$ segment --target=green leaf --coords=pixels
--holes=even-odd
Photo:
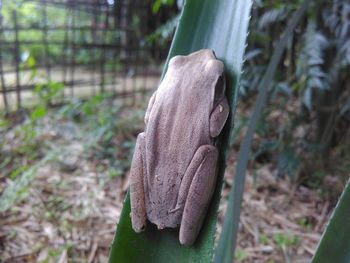
[[[220,150],[220,156],[218,180],[211,205],[208,209],[208,213],[196,243],[191,247],[180,246],[178,239],[178,229],[158,231],[151,224],[147,225],[146,231],[138,234],[131,229],[129,194],[125,199],[123,209],[110,254],[109,263],[127,262],[212,262],[213,256],[214,240],[218,206],[221,192],[225,163],[233,122],[233,115],[235,111],[239,76],[241,72],[242,59],[244,51],[251,6],[251,1],[243,0],[214,1],[210,0],[192,0],[186,2],[172,44],[167,60],[176,55],[185,55],[203,48],[209,48],[213,49],[217,57],[224,62],[226,70],[227,88],[227,94],[231,108],[229,119],[223,131]],[[167,71],[165,66],[163,74]]]
[[[349,180],[337,205],[334,210],[326,229],[319,244],[316,252],[313,258],[311,263],[326,263],[331,262],[342,263],[346,263],[350,262],[350,195],[350,180]]]
[[[34,67],[36,65],[36,61],[34,57],[30,55],[29,54],[27,61],[28,68],[29,67]]]
[[[287,26],[287,27],[278,43],[276,44],[275,49],[267,69],[261,81],[258,86],[259,93],[255,103],[252,116],[248,126],[247,132],[241,144],[234,181],[234,185],[230,191],[226,214],[224,220],[222,232],[215,257],[215,262],[222,263],[231,263],[233,260],[237,237],[240,212],[244,189],[246,168],[248,163],[250,150],[254,133],[258,120],[266,102],[269,88],[272,82],[274,74],[279,63],[287,43],[296,26],[301,19],[307,8],[310,0],[306,0],[294,14]]]
[[[64,89],[64,84],[60,82],[49,82],[48,86],[49,86],[50,91],[54,94],[55,94],[60,91]]]
[[[153,4],[152,5],[152,13],[154,14],[158,12],[162,4],[163,5],[170,5],[170,6],[174,4],[174,0],[155,0]]]
[[[40,105],[38,106],[32,111],[30,115],[30,119],[31,121],[35,121],[45,116],[46,114],[46,107],[44,105]]]
[[[162,3],[162,1],[160,0],[155,0],[155,1],[152,6],[152,13],[154,14],[158,12],[160,7]]]

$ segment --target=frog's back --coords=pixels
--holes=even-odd
[[[188,56],[179,58],[171,63],[164,79],[158,89],[155,100],[146,129],[146,172],[145,183],[146,203],[148,218],[154,223],[168,227],[175,227],[180,223],[182,212],[169,213],[176,205],[177,198],[182,179],[197,149],[202,145],[214,144],[209,132],[209,120],[211,111],[214,88],[212,84],[215,80],[215,76],[211,79],[206,67],[210,58],[201,56],[199,61]]]

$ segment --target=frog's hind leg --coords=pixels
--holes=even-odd
[[[186,245],[192,245],[196,239],[200,229],[214,190],[216,181],[216,167],[218,156],[218,151],[216,147],[211,145],[203,145],[197,150],[185,175],[182,182],[179,195],[181,204],[181,197],[186,197],[181,221],[179,237],[180,243]],[[184,195],[186,191],[187,195]]]
[[[144,133],[140,133],[137,138],[134,155],[133,156],[130,173],[130,191],[131,213],[132,227],[135,232],[140,232],[144,230],[146,225],[146,209],[145,204],[144,185],[143,181],[144,177],[144,160],[143,156],[145,147]]]

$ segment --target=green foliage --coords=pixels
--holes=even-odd
[[[143,110],[136,108],[132,108],[133,113],[124,118],[118,118],[118,115],[123,114],[126,109],[119,100],[113,100],[112,94],[105,93],[93,96],[85,101],[74,99],[64,106],[58,111],[58,115],[62,118],[66,118],[79,124],[83,133],[75,135],[84,142],[84,153],[91,158],[104,162],[98,168],[100,172],[105,172],[111,177],[123,175],[129,168],[134,146],[133,136],[134,130],[138,128],[139,124],[143,124]]]
[[[28,52],[30,51],[25,50],[22,54],[21,60],[22,60],[20,64],[20,69],[22,70],[26,68],[28,68],[31,70],[31,74],[29,79],[32,80],[37,76],[38,72],[37,68],[36,67],[36,60],[33,55]]]
[[[268,150],[269,158],[278,163],[278,175],[285,175],[313,174],[313,170],[305,164],[315,162],[323,165],[314,167],[315,170],[321,169],[325,170],[324,174],[336,174],[333,163],[328,157],[333,153],[337,151],[337,159],[345,163],[349,156],[341,149],[350,148],[348,141],[344,144],[343,135],[349,133],[348,117],[350,106],[348,98],[349,88],[348,82],[350,69],[349,65],[350,59],[349,42],[350,34],[348,30],[349,19],[348,12],[349,4],[345,1],[341,0],[330,2],[311,1],[312,8],[309,9],[303,22],[297,29],[290,34],[285,52],[277,69],[275,76],[271,81],[269,106],[265,111],[266,117],[275,111],[286,112],[287,117],[279,121],[279,132],[281,136],[274,138],[278,147]],[[244,102],[250,102],[253,93],[257,90],[280,35],[288,21],[290,13],[296,9],[300,1],[279,1],[267,2],[257,1],[255,14],[250,25],[251,33],[248,38],[248,46],[242,84],[240,92],[243,97]],[[258,133],[269,142],[272,134],[277,132],[276,123],[267,122],[262,118],[258,127]],[[298,138],[297,134],[301,129],[305,131],[303,138]],[[308,175],[307,184],[313,184],[314,178]],[[298,158],[300,152],[304,153],[302,159]],[[341,176],[347,176],[343,171]],[[258,146],[257,151],[262,150]]]
[[[163,47],[172,36],[175,29],[177,25],[180,15],[176,15],[176,16],[170,19],[165,23],[158,28],[152,33],[146,37],[147,44],[151,44],[158,43]]]
[[[52,247],[49,248],[46,256],[44,260],[38,261],[38,263],[43,263],[58,262],[60,259],[60,255],[61,257],[62,253],[64,250],[69,251],[73,246],[73,244],[63,244],[62,246],[54,248]]]
[[[142,123],[142,117],[141,112],[136,110],[129,117],[124,119],[118,117],[124,108],[108,94],[95,96],[86,101],[74,100],[57,110],[53,110],[45,106],[45,102],[53,99],[61,88],[60,84],[54,83],[37,88],[37,93],[44,101],[29,111],[25,120],[21,123],[14,124],[8,119],[1,119],[4,127],[0,132],[1,135],[6,135],[0,142],[0,168],[9,183],[4,190],[0,198],[0,212],[8,211],[17,202],[26,197],[31,186],[31,182],[35,179],[38,169],[50,163],[60,164],[60,157],[65,150],[66,145],[62,145],[53,147],[54,143],[49,140],[42,140],[42,135],[45,135],[45,128],[44,124],[51,120],[55,122],[69,121],[73,121],[80,125],[79,132],[71,134],[78,142],[85,143],[84,157],[101,163],[99,172],[106,175],[106,181],[113,176],[123,175],[129,167],[134,145],[132,133],[138,123]],[[58,196],[53,196],[46,202],[44,218],[55,223],[67,206]],[[7,144],[14,145],[8,148]]]
[[[312,229],[312,225],[309,221],[308,219],[303,217],[304,218],[300,218],[298,221],[298,224],[305,228],[306,230],[310,230]]]
[[[26,155],[29,160],[35,160],[38,154],[38,143],[36,139],[37,137],[37,131],[34,129],[33,122],[29,120],[26,121],[26,122],[21,125],[17,126],[15,130],[15,135],[21,142],[16,148],[14,151],[18,154],[25,155]]]
[[[323,53],[328,44],[326,38],[320,32],[316,32],[316,25],[314,21],[310,20],[307,26],[304,38],[305,38],[305,44],[302,51],[301,51],[298,68],[297,69],[297,75],[304,83],[301,85],[304,86],[304,95],[303,102],[306,107],[310,110],[312,109],[312,104],[313,100],[312,97],[313,89],[329,89],[329,82],[327,74],[323,71],[321,67],[324,63]]]
[[[14,25],[14,17],[13,12],[16,11],[16,14],[18,25],[26,27],[42,25],[44,23],[41,10],[42,6],[38,5],[37,3],[20,0],[14,1],[6,1],[2,8],[3,22],[4,26],[13,27]],[[51,26],[64,25],[65,9],[53,8],[49,6],[47,9],[47,16],[49,19],[48,24],[49,22]],[[21,46],[20,53],[23,54],[27,52],[37,60],[43,60],[45,53],[45,49],[43,48],[43,44],[38,44],[32,45]],[[34,30],[30,30],[26,31],[20,31],[18,41],[27,41],[42,42],[44,37],[42,31]],[[61,57],[62,52],[61,48],[56,45],[48,45],[49,56],[54,60],[56,60]],[[58,39],[62,41],[64,38],[64,31],[58,31],[58,30],[53,33],[53,40]],[[14,32],[10,32],[6,31],[4,35],[4,40],[9,41],[14,41]],[[14,59],[7,55],[5,58],[10,59]]]
[[[268,243],[268,239],[267,235],[264,234],[260,234],[259,237],[259,243],[261,243],[263,245],[267,245]]]
[[[175,1],[173,0],[154,0],[153,4],[152,5],[152,12],[153,14],[157,13],[162,5],[173,5]]]
[[[238,89],[238,81],[242,63],[250,11],[250,1],[209,1],[189,0],[185,4],[167,61],[175,55],[184,55],[203,48],[212,48],[218,58],[224,61],[227,75],[228,96],[232,112],[223,133],[219,167],[219,177],[212,203],[209,208],[207,216],[195,245],[191,247],[186,247],[179,244],[177,230],[170,230],[158,231],[150,223],[143,233],[137,234],[131,229],[130,210],[130,200],[128,195],[125,201],[110,255],[110,262],[142,262],[146,261],[159,262],[212,262],[213,254],[215,229],[217,214],[217,210],[219,202],[227,149],[229,142],[233,115],[235,108]],[[163,73],[167,70],[165,66]],[[236,12],[239,8],[240,12]]]
[[[1,117],[1,112],[0,114],[0,132],[4,129],[6,129],[9,125],[9,121],[7,120],[2,116]]]
[[[45,116],[46,114],[46,107],[44,105],[40,105],[36,107],[30,114],[30,120],[32,121],[36,121],[41,118]]]
[[[2,171],[12,182],[4,191],[1,197],[0,204],[0,213],[9,209],[17,199],[23,198],[30,186],[31,181],[35,178],[37,170],[43,165],[54,159],[56,155],[54,151],[48,150],[45,142],[40,141],[40,131],[37,124],[47,115],[47,105],[63,88],[62,83],[50,82],[45,85],[40,85],[35,88],[35,93],[39,99],[39,104],[30,109],[27,117],[23,122],[11,127],[13,125],[10,120],[2,120],[4,132],[8,130],[13,133],[13,138],[6,139],[0,142],[0,156]],[[17,144],[9,149],[3,150],[7,143],[12,144],[17,141]],[[23,155],[26,159],[24,163],[20,163]],[[46,152],[45,157],[41,157],[42,152]]]
[[[285,6],[280,6],[277,8],[269,9],[260,16],[258,23],[258,27],[261,31],[262,30],[269,28],[272,24],[283,21],[285,20],[287,16],[287,12]]]
[[[319,244],[316,252],[311,262],[314,263],[323,263],[330,262],[345,263],[350,261],[350,238],[349,234],[350,230],[349,210],[350,204],[350,180],[349,180],[341,196],[335,209],[334,210],[329,222]]]
[[[91,36],[91,31],[85,30],[74,31],[74,35],[71,31],[67,32],[64,28],[67,26],[73,26],[73,14],[80,18],[75,20],[75,27],[84,27],[91,26],[91,13],[84,10],[71,10],[48,4],[46,6],[46,20],[44,19],[43,12],[44,5],[37,1],[13,0],[5,0],[2,6],[1,13],[3,17],[3,25],[6,27],[15,27],[14,11],[16,14],[17,23],[19,27],[34,28],[30,30],[19,30],[18,41],[22,43],[19,50],[21,62],[23,62],[29,54],[38,64],[42,64],[45,60],[46,56],[51,64],[55,62],[62,62],[62,56],[69,58],[73,55],[73,50],[70,45],[64,48],[63,44],[67,35],[69,42],[80,43],[91,43],[96,40]],[[98,50],[92,50],[82,46],[75,50],[75,63],[88,63],[102,57]],[[107,43],[114,43],[120,38],[123,33],[117,29],[113,31],[111,30],[106,31],[96,30],[95,37],[101,39]],[[15,32],[5,30],[2,34],[3,41],[10,42],[15,41]],[[135,15],[130,20],[130,24],[136,32],[139,27],[140,21],[139,16]],[[11,63],[15,60],[13,52],[3,52],[3,61]],[[53,28],[62,27],[62,29],[48,30],[47,35],[44,35],[43,27]],[[106,55],[106,63],[111,63],[115,57]],[[30,66],[22,63],[21,69],[27,68],[31,68]],[[34,43],[24,45],[23,42],[36,42]],[[48,43],[47,48],[44,46],[45,40]],[[61,46],[51,42],[62,43]],[[96,13],[97,19],[100,19],[98,13]]]
[[[285,233],[278,233],[273,236],[273,240],[276,245],[282,249],[285,249],[290,246],[295,245],[297,244],[298,240],[299,239],[295,236],[290,235]]]
[[[289,145],[285,145],[283,149],[278,153],[278,162],[277,160],[278,175],[287,175],[291,177],[294,175],[300,162],[300,160],[297,156],[293,148]]]
[[[237,250],[235,256],[235,261],[237,262],[241,262],[248,258],[248,253],[246,251],[242,250]]]
[[[40,84],[35,87],[34,92],[39,98],[41,103],[47,103],[51,100],[55,98],[59,93],[60,92],[64,89],[64,85],[63,84],[59,82],[55,82],[51,81],[46,84]]]
[[[54,158],[55,154],[53,152],[47,154],[46,157],[41,160],[37,163],[27,169],[19,168],[25,170],[21,175],[22,176],[17,176],[10,186],[7,187],[2,194],[0,200],[0,213],[4,212],[12,207],[12,206],[17,199],[23,197],[27,191],[30,183],[34,178],[38,169],[43,165]]]
[[[267,100],[268,90],[278,65],[281,59],[289,37],[303,16],[308,7],[309,1],[305,0],[293,15],[287,26],[274,51],[266,71],[258,87],[259,93],[255,103],[252,116],[249,123],[247,132],[240,147],[234,181],[234,184],[230,191],[229,196],[227,209],[223,225],[222,234],[219,241],[218,251],[223,251],[221,255],[217,253],[215,260],[217,262],[224,262],[228,263],[232,262],[238,233],[238,228],[241,206],[243,198],[246,171],[248,163],[250,151],[254,133],[257,126],[258,120]]]

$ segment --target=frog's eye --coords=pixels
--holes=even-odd
[[[205,66],[206,73],[207,72],[213,75],[221,75],[223,73],[224,69],[224,64],[220,61],[216,59],[209,59]]]
[[[214,95],[214,106],[224,97],[225,93],[225,77],[226,76],[222,75],[217,79],[215,86]]]

